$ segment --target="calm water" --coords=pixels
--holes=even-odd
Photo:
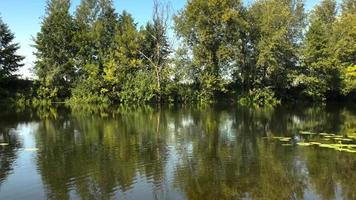
[[[141,199],[276,199],[356,199],[356,154],[329,148],[322,148],[315,145],[309,146],[297,145],[303,142],[314,141],[352,145],[356,143],[356,109],[339,106],[313,107],[289,106],[272,109],[249,109],[232,106],[216,107],[202,108],[162,108],[142,107],[138,108],[78,109],[61,108],[19,109],[0,107],[0,199],[8,200],[13,199]],[[334,133],[344,140],[333,141],[333,137],[325,138],[318,134],[300,134],[301,131],[320,133]],[[288,142],[279,141],[276,137],[288,137]]]

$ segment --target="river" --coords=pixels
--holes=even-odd
[[[249,108],[233,105],[199,107],[195,106],[163,107],[158,108],[149,106],[104,108],[70,108],[62,106],[44,107],[35,109],[1,107],[0,114],[0,199],[31,199],[35,200],[44,199],[177,199],[204,200],[217,199],[356,199],[356,108],[338,105],[316,106],[301,106],[297,105],[281,106],[274,108]]]

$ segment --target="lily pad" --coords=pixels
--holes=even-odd
[[[311,146],[312,144],[311,143],[303,142],[298,142],[297,145],[302,146]]]
[[[315,145],[319,145],[323,143],[318,142],[310,142],[310,144]]]
[[[300,131],[300,134],[305,135],[315,135],[317,134],[312,132],[306,131]]]
[[[353,141],[353,139],[345,138],[334,138],[334,140],[340,141],[344,141],[349,142]]]
[[[272,137],[272,139],[274,139],[278,140],[282,142],[288,142],[293,138],[289,137]]]
[[[327,138],[343,138],[343,136],[339,135],[328,135],[323,137]]]
[[[279,139],[281,142],[287,142],[291,141],[291,138],[283,138]]]
[[[336,134],[324,133],[319,133],[320,136],[334,136]]]

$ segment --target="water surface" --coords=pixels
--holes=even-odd
[[[20,109],[1,107],[0,112],[0,199],[146,199],[320,199],[356,199],[356,154],[331,148],[322,148],[318,145],[302,146],[297,144],[314,141],[330,144],[356,144],[356,110],[345,106],[303,107],[304,106],[283,106],[273,109],[252,109],[233,106],[189,107],[166,107],[158,108],[146,106],[133,108],[67,108],[58,106],[33,109]],[[324,138],[320,133],[334,134],[338,137]],[[285,143],[277,138],[290,138]],[[301,134],[304,130],[314,134]]]

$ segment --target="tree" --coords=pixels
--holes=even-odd
[[[342,91],[344,95],[355,94],[356,90],[356,1],[344,0],[341,5],[342,7],[342,12],[340,17],[338,17],[333,28],[332,43],[331,51],[334,52],[334,56],[336,60],[341,76],[342,82]]]
[[[141,35],[138,31],[134,20],[130,14],[125,11],[123,11],[118,20],[117,33],[114,39],[114,47],[110,53],[111,58],[106,62],[104,70],[104,79],[108,87],[107,88],[108,94],[110,98],[116,101],[127,102],[135,102],[143,100],[145,91],[145,86],[149,87],[149,85],[141,84],[142,81],[136,77],[138,72],[143,70],[141,56],[139,52],[140,46],[140,42],[142,39]]]
[[[24,58],[24,57],[17,54],[18,49],[20,48],[18,43],[14,43],[13,41],[15,37],[8,27],[7,24],[4,23],[0,17],[0,81],[1,81],[6,78],[8,78],[14,75],[13,73],[17,71],[17,70],[24,65],[20,62],[22,62]]]
[[[38,92],[40,98],[52,100],[63,100],[71,95],[70,91],[76,80],[76,70],[74,66],[74,57],[76,53],[76,49],[73,42],[75,27],[71,16],[69,12],[70,4],[70,0],[50,0],[47,2],[46,15],[42,23],[40,32],[39,32],[34,40],[36,50],[35,54],[37,58],[35,65],[35,72],[38,77],[41,86]]]
[[[343,14],[347,13],[352,14],[356,14],[356,1],[354,0],[343,0],[341,4],[341,6]]]
[[[336,16],[336,0],[324,0],[312,11],[310,18],[310,23],[306,35],[303,52],[303,57],[306,68],[304,73],[305,77],[301,81],[305,86],[304,92],[315,100],[325,100],[327,93],[333,91],[337,91],[337,87],[338,71],[334,64],[333,53],[330,48],[332,45],[331,38],[333,26]]]
[[[346,95],[353,94],[351,93],[356,94],[356,65],[355,65],[347,67],[344,71],[343,84],[343,94]]]
[[[73,95],[72,100],[76,102],[79,101],[85,101],[93,103],[102,102],[107,102],[109,98],[105,96],[108,89],[105,87],[104,72],[105,65],[110,62],[110,54],[115,47],[114,42],[118,24],[118,17],[113,6],[113,2],[110,0],[82,0],[81,4],[78,7],[75,16],[75,22],[77,30],[75,33],[75,44],[78,50],[79,50],[76,55],[76,66],[78,73],[78,80],[74,89],[73,90]]]
[[[250,25],[254,26],[250,29],[253,30],[253,43],[255,46],[255,63],[251,64],[255,66],[254,75],[255,88],[261,88],[261,89],[270,87],[276,93],[279,98],[286,96],[286,91],[290,88],[292,80],[290,76],[299,64],[298,61],[298,53],[302,37],[302,30],[304,26],[304,5],[302,0],[285,0],[281,1],[273,0],[259,0],[254,3],[249,10],[251,17]]]
[[[202,101],[210,101],[216,98],[224,90],[224,86],[226,82],[226,78],[224,78],[224,72],[229,71],[236,59],[235,55],[239,51],[238,44],[240,37],[240,31],[245,24],[242,14],[243,7],[241,1],[237,0],[193,0],[188,2],[186,6],[175,18],[175,29],[178,36],[191,48],[193,55],[193,64],[198,68],[199,74],[200,95]]]
[[[341,68],[343,69],[352,65],[356,64],[356,10],[353,10],[356,4],[353,0],[348,4],[345,3],[349,1],[344,1],[343,8],[341,15],[337,18],[335,22],[332,31],[331,44],[331,51],[335,57]],[[352,1],[355,4],[351,4]],[[349,5],[350,7],[346,6]]]
[[[160,102],[162,94],[162,84],[164,80],[163,73],[164,68],[168,66],[168,57],[170,53],[170,46],[168,42],[167,31],[168,27],[169,15],[169,9],[168,4],[165,5],[161,2],[157,0],[154,0],[153,13],[153,22],[148,22],[143,32],[144,37],[142,45],[143,49],[139,51],[146,61],[148,68],[154,71],[156,81],[157,93],[157,101]]]

